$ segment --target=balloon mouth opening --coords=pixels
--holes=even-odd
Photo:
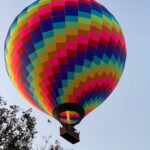
[[[85,112],[84,110],[80,105],[72,103],[63,103],[65,104],[58,105],[53,111],[53,117],[59,121],[63,126],[70,126],[68,125],[74,126],[80,123],[80,122],[84,117],[85,116]]]

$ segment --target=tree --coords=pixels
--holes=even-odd
[[[42,145],[36,149],[39,150],[65,150],[60,146],[60,142],[57,140],[56,139],[55,144],[50,144],[50,140],[51,136],[47,137],[43,137],[43,145]]]
[[[72,149],[65,149],[62,147],[61,146],[60,142],[57,140],[56,139],[54,144],[50,144],[50,140],[51,136],[47,137],[43,137],[43,142],[44,142],[42,146],[38,147],[37,150],[74,150]]]
[[[31,115],[32,109],[29,109],[25,111],[21,109],[17,106],[16,105],[8,106],[6,102],[2,100],[1,96],[0,99],[0,150],[33,150],[33,139],[34,139],[37,132],[35,128],[36,126],[36,119],[35,117]],[[55,144],[50,144],[50,140],[51,136],[48,137],[43,137],[43,145],[39,146],[40,147],[36,149],[39,150],[64,150],[60,145],[60,144],[57,139],[55,142]],[[50,122],[49,119],[48,122]]]
[[[31,114],[31,111],[33,110],[29,109],[25,111],[21,110],[18,106],[15,105],[11,106],[8,107],[6,102],[3,101],[1,97],[0,98],[0,150],[31,150],[32,148],[32,142],[34,138],[36,133],[37,133],[35,129],[36,121],[35,116],[34,118]]]

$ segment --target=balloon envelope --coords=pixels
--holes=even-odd
[[[74,125],[80,122],[82,118],[101,104],[110,94],[116,86],[120,78],[124,68],[126,56],[126,49],[124,37],[120,26],[115,18],[105,7],[93,0],[40,0],[35,2],[23,10],[16,18],[11,26],[6,39],[5,46],[5,59],[8,73],[13,83],[24,97],[34,106],[47,114],[52,115],[62,124],[70,124]]]

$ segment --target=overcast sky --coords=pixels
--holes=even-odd
[[[59,128],[60,124],[58,122],[47,115],[35,109],[25,101],[12,84],[6,72],[4,60],[4,41],[9,28],[16,15],[21,12],[21,10],[33,2],[35,0],[0,0],[0,95],[10,104],[15,104],[25,109],[32,107],[33,108],[33,112],[38,122],[37,128],[39,133],[35,142],[40,144],[41,139],[40,135],[52,135],[52,141],[58,139],[63,147],[68,148],[72,148],[75,150],[150,150],[150,45],[150,0],[101,0],[101,3],[110,10],[120,23],[124,32],[127,45],[127,59],[125,69],[122,77],[117,87],[107,100],[80,123],[77,128],[81,133],[81,142],[73,146],[59,136]],[[49,117],[52,121],[51,125],[46,122]]]

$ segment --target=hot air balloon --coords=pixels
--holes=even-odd
[[[5,61],[8,74],[14,85],[27,101],[40,110],[45,113],[52,116],[60,122],[62,126],[60,129],[60,135],[72,143],[76,143],[79,142],[79,134],[74,127],[76,125],[80,123],[83,118],[100,105],[102,104],[115,88],[121,76],[124,69],[126,57],[126,49],[125,40],[120,25],[113,15],[103,6],[94,0],[38,0],[27,7],[15,18],[8,32],[5,44]]]

